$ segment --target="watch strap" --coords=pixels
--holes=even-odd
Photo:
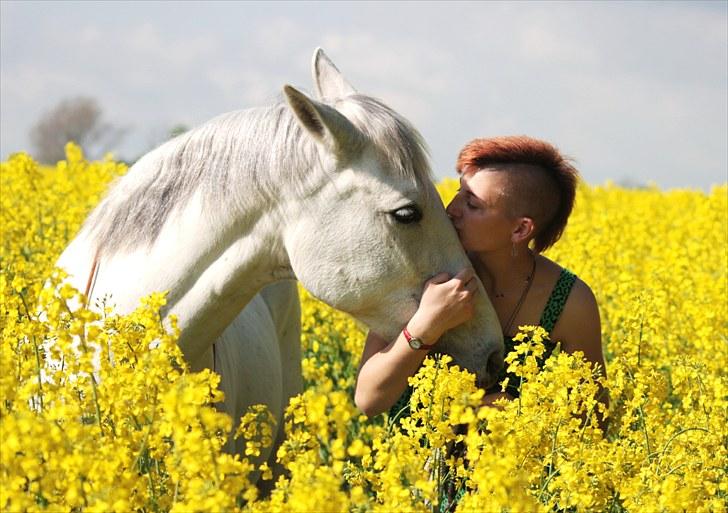
[[[434,344],[425,344],[417,337],[412,336],[406,326],[403,330],[403,333],[410,347],[413,347],[411,342],[414,338],[420,342],[420,346],[416,350],[429,350],[434,348]]]

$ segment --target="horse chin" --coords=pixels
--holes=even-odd
[[[503,350],[496,350],[487,355],[481,354],[475,356],[471,353],[466,353],[468,358],[462,358],[461,353],[457,351],[444,350],[439,352],[442,354],[447,354],[453,358],[453,363],[474,374],[476,381],[476,385],[480,388],[487,389],[497,384],[501,372],[504,365]]]
[[[486,372],[484,376],[476,378],[476,382],[479,388],[488,389],[497,384],[499,377],[504,366],[504,359],[503,352],[499,351],[494,351],[488,358],[486,366]]]

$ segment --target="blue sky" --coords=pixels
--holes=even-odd
[[[86,94],[98,99],[107,120],[129,131],[115,151],[120,158],[133,158],[155,146],[176,123],[194,126],[218,114],[266,103],[277,97],[286,82],[311,92],[310,59],[315,46],[322,46],[358,91],[379,97],[407,117],[421,131],[430,148],[435,177],[455,176],[453,164],[459,148],[471,138],[505,134],[525,134],[551,141],[575,160],[585,180],[595,185],[610,180],[634,184],[655,183],[662,188],[691,187],[707,189],[728,179],[728,2],[250,2],[16,2],[3,0],[0,4],[0,152],[3,160],[12,152],[31,149],[28,132],[38,118],[63,98]]]

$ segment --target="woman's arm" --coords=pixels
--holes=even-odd
[[[429,351],[412,349],[401,332],[394,341],[386,341],[378,334],[370,332],[366,340],[357,377],[355,396],[355,402],[358,408],[368,416],[372,417],[389,409],[406,389],[408,377],[413,376]],[[427,282],[418,309],[406,326],[411,335],[420,339],[427,345],[435,344],[446,331],[472,318],[474,308],[473,299],[477,289],[474,271],[466,268],[451,279],[447,274],[439,274]]]
[[[578,278],[565,305],[564,310],[551,335],[551,340],[561,341],[562,351],[569,353],[579,351],[583,352],[585,359],[593,365],[598,365],[602,376],[606,377],[606,367],[603,355],[599,309],[595,298],[589,286]],[[608,408],[609,404],[608,391],[601,387],[596,398]],[[599,416],[600,424],[603,430],[605,426],[603,417]]]
[[[358,373],[354,400],[358,408],[370,418],[389,409],[403,393],[407,386],[408,377],[414,375],[427,354],[427,350],[414,350],[410,348],[402,333],[393,341],[388,342],[376,333],[370,332],[367,337]],[[430,344],[434,342],[418,334],[415,328],[408,328],[411,334],[422,339],[425,343]]]
[[[604,359],[602,350],[600,317],[597,302],[590,288],[582,280],[577,280],[565,305],[564,310],[551,335],[551,340],[561,341],[562,350],[568,353],[572,353],[576,351],[582,351],[589,362],[599,365],[605,376],[606,374]]]

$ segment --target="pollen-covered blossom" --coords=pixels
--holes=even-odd
[[[724,298],[728,287],[728,185],[704,192],[579,186],[575,210],[562,240],[547,254],[589,283],[599,302],[608,372],[590,367],[581,354],[555,351],[543,362],[543,343],[549,335],[539,327],[522,326],[515,351],[505,357],[511,373],[519,379],[520,398],[485,407],[473,376],[443,356],[428,357],[413,378],[410,416],[368,419],[353,406],[353,390],[366,330],[353,319],[318,302],[301,288],[304,392],[291,400],[283,420],[286,436],[273,461],[256,466],[249,461],[273,441],[277,428],[263,405],[252,407],[232,434],[233,421],[215,407],[223,398],[214,372],[191,373],[177,346],[175,322],[161,322],[164,291],[146,298],[132,315],[119,316],[103,305],[87,310],[81,293],[61,284],[62,274],[52,268],[55,261],[111,180],[127,170],[113,161],[87,162],[78,146],[70,144],[66,161],[44,168],[23,153],[14,155],[0,168],[0,329],[2,336],[0,359],[1,511],[113,511],[378,512],[723,511],[727,508],[728,414],[728,305]],[[232,435],[246,439],[246,454],[226,455],[222,446]],[[446,203],[455,192],[458,182],[447,180],[438,186]],[[262,495],[250,479],[257,475],[271,491]],[[609,412],[598,396],[608,390]]]

